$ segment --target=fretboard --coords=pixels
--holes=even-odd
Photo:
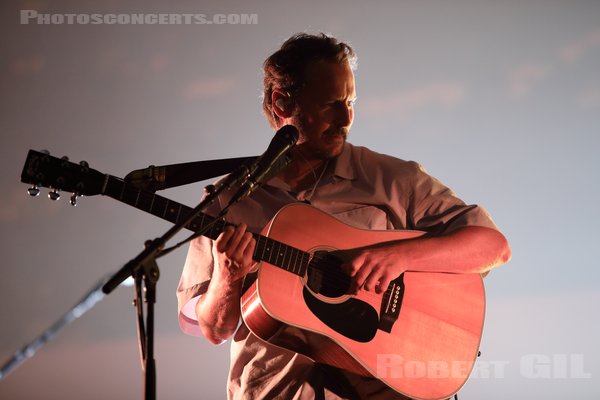
[[[151,192],[136,188],[128,184],[122,179],[107,174],[102,194],[175,224],[188,218],[194,209]],[[252,234],[257,242],[253,257],[255,261],[264,261],[300,276],[304,276],[310,260],[310,254],[294,247],[258,234]],[[215,240],[228,224],[222,220],[215,221],[214,217],[202,213],[184,227],[194,232],[203,230],[210,226],[202,235]]]

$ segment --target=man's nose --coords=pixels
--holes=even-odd
[[[348,126],[352,123],[353,117],[353,109],[352,105],[340,104],[336,109],[336,116],[335,114],[336,119],[335,121],[337,125],[342,126]]]

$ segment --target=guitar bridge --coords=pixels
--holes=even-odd
[[[404,274],[391,282],[383,297],[380,312],[380,319],[378,328],[386,332],[390,333],[394,324],[398,318],[399,315],[405,288],[403,280]]]

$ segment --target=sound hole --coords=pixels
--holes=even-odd
[[[339,297],[348,293],[351,282],[350,277],[340,269],[342,262],[339,258],[326,251],[315,252],[307,270],[307,286],[315,293],[328,297]]]
[[[307,272],[307,286],[311,289],[303,288],[303,295],[306,305],[317,318],[332,329],[342,335],[358,342],[367,342],[373,339],[378,329],[378,313],[372,306],[361,300],[349,296],[342,302],[329,303],[314,295],[332,298],[340,297],[348,294],[351,280],[340,268],[342,261],[330,253],[323,251],[318,251],[314,255]]]

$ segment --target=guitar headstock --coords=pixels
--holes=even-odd
[[[90,196],[101,194],[105,175],[96,170],[90,168],[87,162],[83,161],[78,164],[69,161],[67,157],[59,158],[52,156],[47,152],[40,152],[33,150],[29,150],[26,161],[21,174],[21,182],[33,185],[28,189],[28,193],[32,196],[37,196],[40,192],[39,187],[45,187],[51,189],[48,195],[51,200],[58,200],[60,197],[59,191],[72,192],[71,204],[76,206],[76,198],[83,195]]]

